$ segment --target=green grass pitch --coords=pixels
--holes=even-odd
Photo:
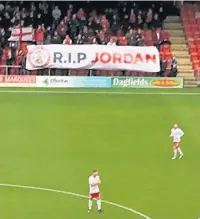
[[[125,206],[148,216],[152,219],[197,219],[200,215],[200,176],[199,172],[200,152],[200,90],[194,89],[190,90],[186,89],[169,90],[151,89],[147,90],[139,89],[114,89],[106,91],[119,92],[137,92],[137,94],[97,94],[91,92],[105,90],[95,89],[86,90],[69,89],[64,91],[88,91],[92,94],[74,93],[61,94],[51,93],[6,93],[1,88],[0,95],[1,132],[0,137],[0,184],[12,184],[33,186],[66,191],[88,196],[88,176],[93,168],[98,168],[102,181],[101,189],[102,199]],[[124,209],[103,202],[104,213],[100,214],[96,211],[96,202],[92,213],[87,213],[88,202],[86,198],[54,192],[20,188],[0,186],[0,218],[7,219],[100,219],[144,219],[146,218]],[[183,159],[172,161],[172,144],[169,134],[171,128],[174,123],[178,123],[185,133],[182,144],[182,148],[185,155]],[[199,93],[199,95],[148,95],[143,92],[155,93],[160,92]],[[18,89],[6,89],[14,91]]]

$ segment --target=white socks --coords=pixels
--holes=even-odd
[[[101,200],[97,200],[97,206],[98,210],[101,210]],[[92,208],[92,200],[89,199],[88,205],[88,209],[91,210]]]
[[[183,154],[182,150],[179,148],[177,149],[180,154],[181,157]]]
[[[92,200],[89,199],[88,208],[90,211],[92,208]]]
[[[97,200],[97,204],[98,210],[101,210],[101,200]]]
[[[174,150],[174,157],[177,157],[177,153],[178,151],[181,157],[183,154],[182,150],[179,148],[175,149]]]
[[[178,156],[177,155],[177,149],[174,149],[174,157]]]

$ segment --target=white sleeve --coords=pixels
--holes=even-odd
[[[173,135],[172,129],[171,132],[170,137],[174,136]]]
[[[89,177],[89,184],[92,184],[92,179],[93,178]]]
[[[180,130],[181,138],[184,134],[184,133],[180,128]]]

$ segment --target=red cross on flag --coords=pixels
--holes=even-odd
[[[31,27],[14,27],[16,28],[12,28],[11,35],[9,39],[7,40],[10,41],[34,41],[34,29]]]

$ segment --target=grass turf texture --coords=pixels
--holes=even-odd
[[[4,93],[5,90],[20,90],[18,89],[0,89],[1,136],[0,171],[0,183],[6,183],[36,186],[63,190],[88,195],[88,176],[93,168],[98,168],[102,179],[101,191],[102,198],[137,210],[149,216],[153,219],[187,219],[200,217],[199,199],[200,195],[199,170],[200,138],[199,134],[200,128],[200,96],[158,95],[138,95],[76,94],[44,94]],[[142,217],[116,207],[106,204],[102,205],[105,211],[102,215],[96,212],[96,202],[94,212],[87,213],[87,199],[55,193],[16,188],[0,187],[1,201],[1,217],[5,219],[62,219],[66,218],[75,219],[79,218],[84,219],[96,218],[107,219],[142,219]],[[176,121],[185,132],[182,148],[185,154],[183,160],[172,161],[172,144],[169,135],[170,128]],[[179,89],[175,90],[155,89],[113,89],[109,91],[126,92],[182,92],[199,92],[199,89]],[[105,91],[101,89],[67,89],[64,91]]]

